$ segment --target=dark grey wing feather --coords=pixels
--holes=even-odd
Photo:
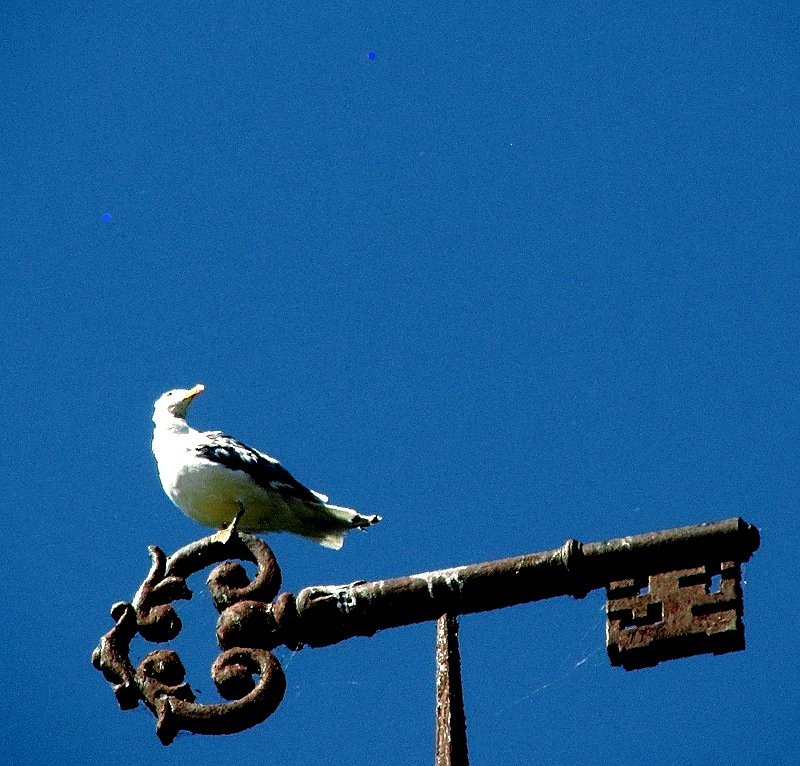
[[[287,498],[293,498],[319,503],[320,499],[310,490],[294,478],[278,461],[222,432],[208,432],[203,434],[205,441],[198,446],[196,452],[200,456],[229,468],[247,473],[257,485],[267,490],[275,492]]]

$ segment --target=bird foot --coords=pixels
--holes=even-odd
[[[245,511],[244,506],[241,501],[237,501],[239,508],[234,518],[228,526],[220,530],[213,535],[213,540],[225,544],[229,542],[232,537],[238,535],[237,525]]]

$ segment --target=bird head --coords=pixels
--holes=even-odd
[[[186,413],[190,404],[196,396],[203,392],[205,388],[203,384],[198,384],[190,389],[177,389],[171,390],[163,394],[155,403],[153,418],[154,422],[161,417],[167,415],[176,418],[185,418]]]

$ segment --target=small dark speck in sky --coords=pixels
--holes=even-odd
[[[376,57],[376,56],[375,52],[371,52],[373,51],[369,52],[368,56],[370,60],[374,60]]]
[[[111,214],[107,212],[103,212],[102,217],[103,222],[110,222],[111,220]]]

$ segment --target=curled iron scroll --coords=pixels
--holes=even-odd
[[[156,714],[158,738],[165,744],[170,744],[180,730],[209,734],[236,733],[263,721],[273,713],[284,697],[286,682],[281,666],[271,652],[263,648],[232,647],[222,652],[212,666],[211,674],[221,696],[229,702],[209,704],[198,703],[189,684],[185,682],[185,668],[176,652],[164,649],[149,652],[135,669],[130,659],[130,643],[137,634],[151,642],[167,642],[180,634],[181,622],[171,602],[192,597],[186,578],[213,564],[223,562],[214,568],[207,581],[215,606],[221,612],[231,605],[244,601],[270,602],[279,593],[281,574],[273,553],[261,539],[252,535],[234,534],[225,542],[216,534],[188,545],[168,557],[156,546],[149,547],[151,562],[150,571],[131,602],[118,602],[110,609],[115,626],[103,636],[92,657],[93,663],[113,686],[121,709],[133,709],[142,701]],[[230,559],[250,561],[257,565],[257,572],[251,580],[244,568]]]

